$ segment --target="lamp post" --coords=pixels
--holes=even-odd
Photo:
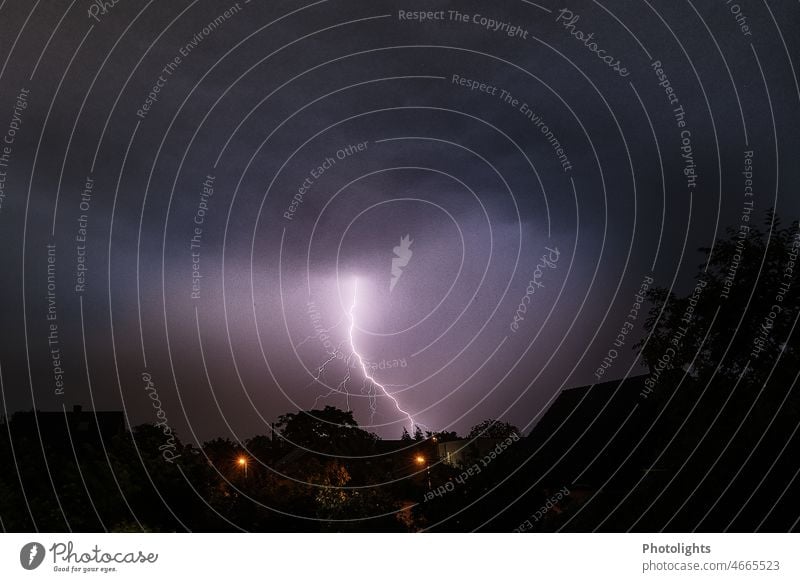
[[[237,463],[244,471],[244,475],[245,479],[247,478],[248,462],[247,458],[245,456],[241,455],[237,458]]]
[[[415,457],[416,464],[420,465],[425,465],[426,471],[428,489],[430,490],[431,488],[430,465],[426,463],[426,459],[423,455],[419,454]]]

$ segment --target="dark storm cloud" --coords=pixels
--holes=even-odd
[[[393,341],[364,334],[359,339],[376,360],[398,353],[407,358],[461,319],[409,367],[386,372],[392,383],[418,385],[403,393],[403,402],[415,410],[427,408],[465,381],[464,387],[420,416],[427,424],[466,427],[473,421],[503,413],[565,340],[535,387],[509,414],[524,426],[559,386],[589,382],[658,247],[655,279],[666,286],[676,272],[684,285],[698,261],[693,248],[712,243],[715,227],[737,221],[741,205],[739,167],[746,147],[755,150],[760,212],[774,203],[775,171],[772,114],[778,119],[780,152],[797,150],[794,82],[781,47],[768,13],[754,8],[750,18],[773,104],[771,109],[752,50],[719,7],[698,7],[716,37],[712,38],[690,7],[658,5],[672,32],[652,10],[623,3],[572,3],[580,25],[632,72],[626,79],[614,74],[555,20],[559,6],[549,13],[526,3],[321,3],[258,32],[226,56],[235,44],[300,3],[248,4],[204,35],[203,29],[234,4],[150,6],[121,38],[141,7],[121,2],[95,23],[79,8],[67,15],[31,81],[27,79],[61,12],[48,5],[32,17],[4,72],[0,131],[10,114],[16,87],[31,86],[32,95],[9,173],[9,191],[0,218],[6,273],[17,273],[0,291],[9,338],[2,352],[11,409],[30,406],[24,360],[20,273],[25,272],[33,388],[42,407],[62,404],[52,392],[46,341],[46,258],[56,190],[60,195],[55,238],[58,242],[58,311],[68,383],[67,403],[87,398],[78,296],[73,291],[79,197],[89,173],[97,185],[89,212],[88,289],[83,298],[89,364],[99,406],[120,406],[112,355],[107,265],[117,354],[126,402],[141,422],[151,413],[141,394],[140,304],[147,359],[179,427],[191,418],[205,436],[227,430],[216,410],[218,403],[240,432],[261,431],[260,420],[312,402],[318,393],[304,388],[326,351],[317,339],[303,347],[298,361],[291,344],[316,333],[308,312],[307,279],[326,323],[340,321],[347,304],[330,298],[338,274],[365,276],[375,288],[363,317],[379,331],[407,326],[435,307],[461,261],[460,240],[445,214],[422,205],[383,205],[342,232],[364,208],[400,197],[420,197],[447,209],[463,229],[467,261],[454,292],[427,323]],[[676,118],[643,50],[609,13],[619,16],[664,67],[686,113],[701,184],[689,200]],[[501,354],[493,357],[545,245],[558,245],[563,257],[520,335],[510,336]],[[399,21],[398,10],[424,9],[482,15],[528,29],[528,39],[514,38],[473,23]],[[214,190],[202,228],[202,300],[191,300],[193,263],[190,246],[204,181],[214,175]],[[342,148],[369,141],[368,150],[341,160],[310,187],[291,221],[284,214],[309,173]],[[397,297],[387,293],[393,245],[410,232],[418,245]],[[28,8],[13,1],[0,12],[0,46],[6,55]],[[50,109],[30,189],[25,266],[20,262],[25,198],[37,143]],[[451,173],[477,193],[483,208],[461,184],[436,172],[404,170],[361,176],[397,166],[424,166]],[[494,96],[453,83],[453,74],[498,88]],[[530,107],[540,125],[499,95],[503,89]],[[333,193],[355,180],[321,216],[313,241],[309,239],[314,221]],[[165,84],[144,116],[136,116],[162,75]],[[95,26],[76,56],[49,110],[61,77],[91,23]],[[781,160],[780,183],[794,183],[797,168]],[[784,194],[777,204],[789,218],[797,215],[796,202]],[[468,412],[516,363],[514,371],[477,410]],[[162,70],[192,42],[197,42],[171,74]],[[572,164],[568,172],[559,161],[551,139],[557,139]],[[468,147],[496,167],[515,195],[513,204],[504,183],[484,161],[464,149]],[[797,17],[778,14],[782,28],[790,31]],[[199,352],[196,311],[199,317],[206,366]],[[747,123],[749,146],[744,144],[739,103]],[[85,100],[100,65],[121,37]],[[383,421],[399,420],[383,402]],[[713,40],[723,48],[734,85]],[[484,285],[472,299],[491,255]],[[436,139],[383,142],[403,136]],[[718,159],[729,176],[719,183]],[[688,61],[672,33],[693,58]],[[90,166],[103,136],[93,173]],[[489,223],[495,248],[489,252]]]

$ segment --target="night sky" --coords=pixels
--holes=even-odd
[[[124,409],[131,425],[157,421],[147,378],[170,424],[186,442],[267,434],[280,414],[330,405],[353,410],[359,424],[385,438],[398,438],[411,417],[422,429],[465,431],[485,418],[500,418],[528,431],[561,389],[592,384],[645,280],[686,294],[704,257],[697,252],[738,224],[748,199],[758,220],[772,207],[788,222],[799,217],[797,152],[800,148],[797,77],[799,12],[787,2],[739,2],[736,13],[725,1],[483,2],[121,2],[116,3],[6,1],[0,8],[0,235],[3,410]],[[633,347],[642,334],[646,305],[603,380],[644,373]],[[753,197],[745,197],[745,169],[751,160]]]

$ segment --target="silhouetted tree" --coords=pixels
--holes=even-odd
[[[796,281],[800,236],[797,221],[785,228],[770,211],[762,229],[743,221],[741,228],[727,228],[727,237],[716,241],[712,249],[702,248],[709,261],[701,265],[693,286],[682,296],[663,288],[652,288],[647,295],[652,304],[645,326],[647,333],[636,347],[650,370],[642,395],[647,405],[662,412],[650,435],[657,451],[670,442],[657,463],[664,474],[674,475],[660,505],[647,516],[651,521],[639,525],[654,530],[670,520],[671,528],[718,531],[723,528],[748,531],[755,527],[784,529],[792,525],[781,520],[784,515],[796,515],[796,502],[785,497],[784,507],[766,511],[750,494],[758,488],[759,498],[778,499],[784,486],[796,476],[798,445],[791,436],[800,422],[796,377],[800,364],[796,324],[800,310]],[[683,505],[676,515],[674,505],[664,501],[671,495]],[[630,506],[631,514],[640,512],[639,506]],[[765,525],[761,521],[767,515],[772,520]],[[710,512],[708,499],[715,500]]]
[[[378,439],[377,435],[359,428],[351,410],[346,412],[331,406],[327,406],[321,410],[302,411],[298,413],[289,413],[280,416],[276,427],[283,439],[295,445],[313,450],[331,453],[368,452]]]
[[[431,439],[435,438],[439,442],[445,442],[457,440],[461,438],[455,431],[437,431],[439,432],[426,431],[426,438]]]
[[[515,434],[520,434],[519,429],[510,423],[488,419],[472,427],[467,436],[468,439],[479,438],[495,438],[502,439],[507,438]]]
[[[796,263],[800,246],[797,221],[788,227],[781,227],[779,219],[768,212],[765,230],[747,225],[743,229],[727,228],[728,238],[717,240],[713,248],[700,248],[709,257],[708,264],[701,264],[695,286],[685,295],[679,296],[665,288],[655,287],[648,292],[648,298],[653,305],[645,325],[648,334],[636,347],[640,349],[642,360],[653,370],[660,368],[681,370],[691,365],[691,374],[694,378],[711,374],[734,381],[741,375],[747,380],[763,380],[779,354],[784,364],[798,364],[798,341],[789,335],[800,308],[795,287],[795,274],[800,268]]]

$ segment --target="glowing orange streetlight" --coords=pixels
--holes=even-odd
[[[240,455],[237,459],[237,463],[244,471],[245,478],[247,477],[248,461],[246,457],[242,455]]]
[[[419,454],[414,459],[417,464],[421,466],[424,465],[426,469],[426,474],[428,487],[429,491],[431,488],[430,467],[427,463],[426,459],[423,455]]]

